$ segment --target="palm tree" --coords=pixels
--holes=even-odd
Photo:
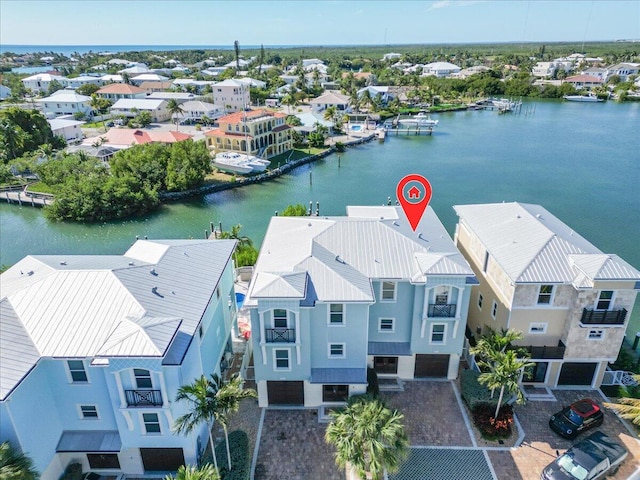
[[[0,478],[3,480],[36,480],[39,476],[36,470],[34,469],[32,460],[26,455],[15,450],[9,442],[3,442],[0,446]]]
[[[219,480],[220,476],[214,467],[210,464],[205,464],[199,467],[181,465],[178,469],[175,477],[167,475],[164,480]]]
[[[257,397],[257,393],[252,389],[243,389],[243,382],[242,378],[236,375],[227,382],[222,381],[215,375],[218,385],[218,390],[216,394],[217,407],[215,413],[215,418],[222,426],[224,431],[228,462],[228,467],[229,471],[232,469],[228,434],[228,426],[230,418],[233,414],[238,412],[240,405],[240,401],[246,398],[253,398]]]
[[[211,431],[212,426],[209,425],[215,418],[217,406],[216,395],[218,388],[215,378],[213,376],[209,379],[203,375],[199,379],[195,380],[193,384],[184,385],[179,388],[176,397],[176,402],[187,401],[191,410],[176,419],[173,426],[174,432],[180,434],[187,434],[194,430],[195,427],[202,423],[206,423],[208,432],[215,469],[218,473],[218,468],[213,437]]]
[[[636,425],[640,425],[640,399],[629,397],[621,397],[618,404],[609,402],[603,404],[608,408],[615,410],[623,418],[629,420]],[[634,379],[640,383],[640,375],[634,375]]]
[[[184,110],[182,106],[174,99],[170,99],[167,103],[167,111],[172,115],[170,116],[175,118],[176,126],[176,131],[178,131],[178,126],[179,122],[178,117],[184,115]]]
[[[343,468],[349,465],[355,470],[361,479],[370,478],[374,480],[382,479],[385,470],[396,471],[407,453],[408,441],[402,422],[404,416],[396,410],[389,409],[381,399],[371,399],[367,397],[352,397],[343,411],[331,412],[332,421],[327,428],[324,440],[336,448],[335,459],[338,466]]]
[[[527,358],[519,358],[516,350],[494,351],[488,359],[479,361],[478,364],[484,370],[478,378],[478,382],[494,390],[500,387],[500,393],[494,415],[494,419],[498,417],[505,391],[510,394],[516,394],[516,403],[520,404],[524,402],[525,398],[520,386],[519,381],[522,370],[536,364]]]
[[[252,246],[252,240],[246,236],[240,235],[240,231],[242,227],[241,223],[236,225],[232,226],[230,231],[226,232],[221,232],[220,237],[222,239],[234,239],[238,241],[239,246]]]
[[[239,61],[240,52],[240,48],[239,41],[237,40],[234,41],[234,46],[235,58],[237,70],[241,69],[240,68]]]

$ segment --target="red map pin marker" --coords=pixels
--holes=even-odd
[[[414,232],[415,231],[427,207],[432,195],[432,188],[428,180],[422,176],[417,174],[410,174],[401,179],[397,186],[396,193],[399,202]]]

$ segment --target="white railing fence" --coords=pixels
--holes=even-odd
[[[638,383],[634,376],[633,372],[623,371],[616,371],[607,369],[604,374],[602,382],[602,385],[612,385],[633,386],[638,385]]]

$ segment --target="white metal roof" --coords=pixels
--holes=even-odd
[[[155,110],[159,109],[166,104],[166,100],[162,99],[133,99],[121,98],[123,99],[118,99],[112,107],[112,109],[131,109],[135,108],[139,110]]]
[[[42,99],[38,99],[37,102],[41,103],[50,102],[75,103],[85,103],[91,101],[91,97],[79,94],[74,90],[63,89],[55,92],[50,96]]]
[[[325,302],[373,302],[375,298],[371,283],[373,279],[393,279],[423,283],[428,275],[456,275],[469,276],[474,274],[466,261],[458,252],[443,226],[431,208],[427,209],[416,231],[412,231],[400,207],[347,207],[347,217],[272,217],[254,271],[254,276],[245,305],[254,305],[258,298],[307,298],[311,296]],[[292,288],[290,274],[306,274],[297,278],[306,278],[306,291]]]
[[[101,256],[78,255],[26,257],[0,276],[0,366],[0,399],[4,399],[37,362],[40,357],[83,358],[125,356],[164,356],[179,331],[182,338],[191,338],[217,286],[220,276],[228,263],[235,244],[234,240],[172,240],[150,241],[137,241],[124,256],[107,255]],[[179,361],[188,345],[186,341],[171,355]]]
[[[512,281],[523,283],[567,283],[577,281],[579,274],[592,280],[640,280],[640,272],[616,255],[605,255],[597,248],[541,206],[532,204],[513,203],[462,205],[453,206],[463,224],[473,232]]]

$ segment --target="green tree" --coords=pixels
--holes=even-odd
[[[239,62],[240,54],[240,45],[238,40],[235,40],[234,43],[234,52],[235,56],[236,68],[238,71],[240,68]]]
[[[232,468],[231,459],[231,454],[229,446],[228,427],[230,419],[239,409],[241,400],[248,398],[257,398],[257,393],[252,389],[243,389],[243,379],[236,375],[226,382],[214,375],[214,379],[217,383],[218,387],[216,394],[216,400],[217,404],[214,415],[216,420],[222,425],[225,437],[229,472]]]
[[[205,143],[201,141],[195,142],[190,139],[183,141],[174,143],[171,147],[170,154],[167,165],[166,186],[168,191],[174,191],[187,190],[201,185],[205,177],[211,170],[211,164],[209,152]]]
[[[166,184],[167,168],[170,155],[170,147],[156,143],[148,143],[150,144],[136,145],[128,149],[124,149],[117,152],[110,161],[111,174],[118,177],[130,174],[138,178],[141,183],[158,190],[167,190]]]
[[[141,111],[134,117],[133,121],[142,128],[149,126],[152,122],[152,117],[149,111]]]
[[[13,448],[9,442],[3,442],[0,446],[0,479],[5,480],[37,480],[39,476],[33,465],[32,460],[26,455]]]
[[[343,410],[330,413],[332,420],[326,430],[325,437],[326,442],[334,446],[336,450],[335,456],[336,464],[342,468],[349,465],[356,471],[360,478],[365,479],[369,474],[373,480],[379,480],[383,478],[385,470],[392,472],[398,469],[408,450],[408,441],[402,421],[404,416],[396,410],[389,409],[381,399],[371,399],[367,397],[351,397],[348,402],[347,407]]]
[[[47,95],[50,96],[57,91],[58,91],[64,88],[61,83],[57,80],[53,79],[50,83],[47,91]]]
[[[24,150],[24,146],[27,135],[18,124],[16,125],[7,119],[4,118],[0,120],[0,144],[1,148],[0,155],[4,163],[5,162],[17,158]]]
[[[618,403],[608,402],[604,403],[605,406],[617,412],[623,418],[629,420],[634,424],[640,426],[640,399],[629,396],[624,396],[618,399]],[[635,380],[640,383],[640,375],[634,375]]]
[[[99,86],[95,84],[88,83],[83,85],[82,85],[76,89],[76,92],[81,95],[90,96],[94,95],[100,88]]]
[[[173,427],[174,432],[180,434],[188,434],[194,430],[197,426],[203,423],[206,423],[216,474],[218,471],[218,466],[215,451],[215,446],[211,430],[213,425],[210,425],[215,419],[217,405],[216,395],[218,386],[214,377],[208,378],[203,375],[191,384],[184,385],[179,388],[176,397],[176,402],[186,402],[188,405],[188,412],[178,417],[175,421]]]
[[[199,467],[181,465],[178,469],[175,476],[167,475],[164,480],[219,480],[220,477],[215,467],[210,464],[205,464]]]
[[[174,120],[176,125],[176,131],[178,131],[179,119],[180,116],[184,116],[184,108],[174,99],[170,99],[167,103],[167,110],[171,116]]]
[[[307,207],[304,206],[306,205],[301,204],[297,204],[295,205],[288,205],[284,210],[282,213],[282,216],[305,216],[308,214]]]

